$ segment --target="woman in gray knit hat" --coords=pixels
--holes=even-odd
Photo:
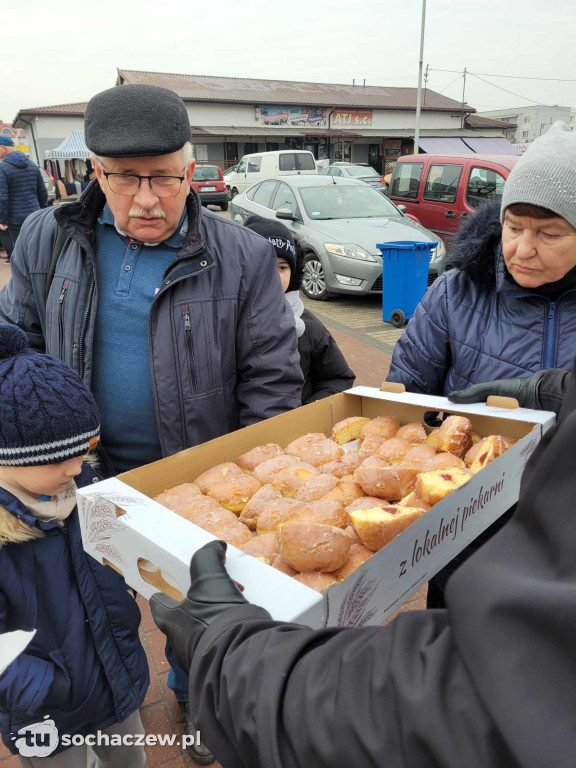
[[[501,205],[488,204],[467,220],[459,231],[450,259],[451,268],[436,281],[424,297],[395,348],[388,380],[403,383],[408,391],[447,396],[458,402],[477,402],[492,393],[516,396],[522,406],[557,410],[566,370],[571,368],[576,350],[576,137],[565,124],[558,122],[543,136],[536,140],[514,167],[505,185]],[[428,607],[444,607],[443,591],[450,574],[478,547],[504,525],[510,515],[505,515],[429,583]]]

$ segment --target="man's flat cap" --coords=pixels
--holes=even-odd
[[[88,103],[85,114],[85,140],[88,147],[95,155],[103,157],[135,157],[163,155],[179,151],[190,139],[191,132],[188,114],[183,100],[171,90],[149,85],[135,84],[110,88],[94,96]]]

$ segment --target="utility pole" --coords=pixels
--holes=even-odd
[[[461,119],[461,129],[464,129],[464,125],[465,121],[464,116],[465,92],[466,82],[466,76],[467,72],[465,67],[463,73],[463,84],[462,103],[461,108],[462,112]]]
[[[419,68],[418,83],[416,112],[415,131],[414,144],[414,154],[419,154],[420,127],[421,107],[422,76],[423,64],[423,57],[425,29],[426,0],[422,0],[421,38],[420,41]]]

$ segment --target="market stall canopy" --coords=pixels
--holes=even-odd
[[[475,137],[466,137],[464,140],[467,145],[471,147],[472,151],[476,153],[489,154],[505,154],[518,156],[523,153],[506,139],[494,137],[489,138]]]
[[[455,137],[443,137],[439,138],[420,138],[419,143],[419,148],[428,154],[460,154],[465,153],[470,154],[474,152],[461,138]]]
[[[85,144],[84,133],[80,131],[72,131],[66,139],[57,147],[45,152],[46,159],[59,159],[63,160],[72,159],[88,159],[92,154]]]

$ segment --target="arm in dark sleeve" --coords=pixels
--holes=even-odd
[[[576,559],[573,554],[576,535],[574,456],[576,452],[576,388],[571,375],[557,427],[545,435],[524,471],[517,512],[508,524],[452,576],[446,592],[447,611],[406,612],[384,627],[314,631],[297,625],[272,622],[265,611],[248,605],[227,611],[207,629],[198,646],[191,666],[190,691],[203,737],[227,768],[348,768],[352,765],[392,768],[573,768],[576,751]]]
[[[358,764],[367,768],[439,768],[511,768],[516,764],[495,761],[490,753],[492,723],[475,692],[453,642],[445,611],[404,614],[386,627],[314,630],[297,625],[272,622],[265,611],[248,605],[228,611],[210,627],[200,642],[191,667],[190,694],[203,738],[222,764],[230,768],[345,768]]]
[[[241,428],[301,406],[302,372],[300,366],[293,315],[284,298],[277,270],[275,252],[270,244],[262,243],[263,254],[246,303],[241,312],[236,332],[237,362],[239,381],[237,388]]]
[[[38,168],[37,179],[37,194],[39,202],[41,208],[44,208],[48,206],[48,198],[46,186],[40,170]]]
[[[405,384],[406,391],[439,395],[443,394],[444,381],[451,363],[451,355],[448,325],[448,312],[446,275],[442,275],[428,290],[409,321],[405,331],[395,346],[387,381]]]
[[[8,181],[5,171],[0,164],[0,224],[7,225],[8,223],[9,186]]]
[[[9,281],[0,292],[0,321],[17,325],[27,334],[30,346],[40,352],[45,352],[44,324],[45,312],[45,297],[37,295],[32,284],[30,262],[34,259],[34,271],[38,273],[40,243],[51,243],[44,257],[50,260],[53,237],[53,232],[43,234],[41,230],[48,225],[41,210],[29,215],[24,223],[11,258],[11,276]],[[55,232],[55,224],[52,220],[51,225]]]
[[[350,368],[336,342],[332,336],[317,317],[313,316],[317,327],[312,342],[310,375],[313,391],[304,404],[312,403],[325,397],[342,392],[354,385],[355,375]]]

